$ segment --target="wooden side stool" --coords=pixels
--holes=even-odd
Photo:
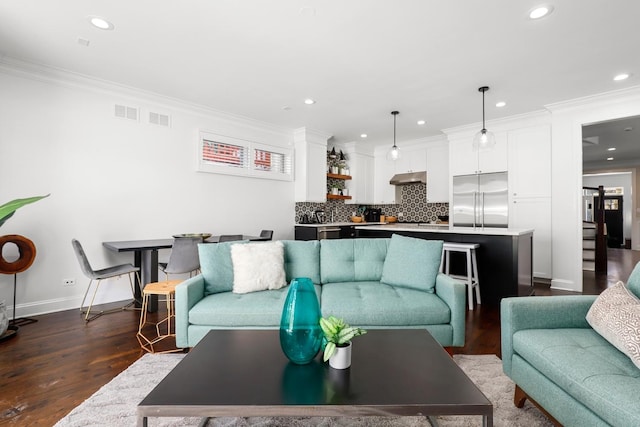
[[[441,261],[440,271],[449,276],[458,279],[463,279],[467,286],[468,298],[468,306],[469,310],[473,310],[473,291],[474,287],[477,303],[481,305],[480,286],[478,276],[476,250],[480,245],[476,243],[458,243],[444,242],[443,247],[443,251]],[[466,259],[466,276],[449,274],[450,262],[450,252],[460,252],[465,253]]]
[[[163,351],[157,351],[153,346],[170,337],[175,338],[175,329],[173,329],[171,324],[175,317],[174,309],[175,301],[175,289],[177,285],[183,282],[183,280],[173,280],[171,281],[156,282],[147,284],[142,291],[143,298],[139,328],[137,338],[143,350],[152,353],[166,353],[182,351],[182,349],[175,348]],[[147,321],[148,311],[148,306],[150,295],[157,295],[165,297],[167,306],[167,317],[156,323]],[[156,331],[156,336],[152,338],[147,337],[143,332],[143,328],[147,323],[155,325]],[[166,334],[161,333],[160,326],[166,322]]]

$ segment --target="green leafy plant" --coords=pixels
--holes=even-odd
[[[9,202],[0,206],[0,227],[14,214],[16,210],[23,206],[40,200],[49,196],[49,194],[42,196],[37,196],[28,198],[20,199],[16,199]]]
[[[329,316],[328,318],[321,318],[319,322],[322,330],[327,341],[327,345],[325,346],[323,360],[326,362],[335,352],[337,347],[345,347],[355,337],[365,334],[367,331],[361,328],[348,325],[343,319],[339,319],[333,316]]]

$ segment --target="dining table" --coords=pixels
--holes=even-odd
[[[153,283],[158,281],[158,251],[162,249],[170,249],[173,245],[174,238],[161,238],[157,239],[148,239],[117,241],[107,241],[103,242],[103,246],[108,249],[115,252],[134,252],[134,266],[140,268],[140,277],[135,278],[134,292],[136,303],[136,307],[140,308],[142,299],[142,290],[146,284]],[[248,235],[243,235],[241,240],[248,241],[260,241],[271,240],[267,237]],[[157,295],[149,301],[149,311],[153,312],[157,311]],[[218,243],[220,239],[220,235],[215,236],[211,236],[203,240],[204,243]]]

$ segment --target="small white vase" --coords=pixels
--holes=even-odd
[[[331,167],[330,170],[332,174],[338,174],[339,170],[339,168],[337,167]]]
[[[346,347],[337,347],[335,352],[329,359],[329,364],[331,368],[338,369],[345,369],[350,368],[351,362],[352,345],[350,341]]]
[[[334,187],[335,188],[331,188],[331,194],[334,195],[338,195],[339,193],[339,189]]]

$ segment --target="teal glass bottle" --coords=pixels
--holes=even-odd
[[[313,282],[308,278],[295,278],[291,282],[283,308],[280,326],[280,340],[281,348],[290,361],[297,364],[306,364],[312,361],[318,352],[322,341],[322,333],[319,322],[321,315],[318,299]]]

